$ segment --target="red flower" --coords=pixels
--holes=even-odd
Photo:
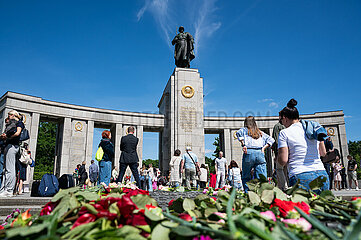
[[[108,212],[109,211],[99,211],[97,215],[95,216],[98,218],[106,218],[110,220],[113,220],[117,218],[117,214]]]
[[[284,201],[279,199],[275,199],[272,205],[271,204],[271,208],[274,207],[278,207],[282,217],[286,217],[289,213],[293,213],[291,212],[297,213],[297,212],[294,207],[296,206],[306,213],[307,214],[309,214],[310,208],[308,204],[304,202],[299,202],[295,203],[291,201]]]
[[[149,210],[156,208],[157,208],[157,207],[150,204],[151,205],[148,204],[144,206],[146,207],[144,208],[147,208]]]
[[[88,213],[81,215],[76,221],[73,225],[72,228],[73,229],[78,226],[92,222],[94,222],[96,220],[96,216],[92,214]]]
[[[129,196],[125,195],[121,198],[121,200],[117,202],[117,205],[121,214],[124,218],[128,218],[132,212],[136,209],[138,209],[136,205],[134,203],[130,198]]]
[[[186,221],[192,221],[193,220],[191,216],[190,215],[185,213],[182,213],[178,215],[178,217]]]
[[[144,214],[140,212],[133,214],[129,216],[126,220],[126,224],[129,225],[135,226],[142,225],[148,225],[148,223],[147,222]]]
[[[43,208],[40,213],[40,216],[47,215],[51,214],[51,213],[55,208],[57,206],[58,202],[48,202]]]
[[[174,200],[172,199],[170,202],[169,200],[168,207],[171,207],[173,204]]]
[[[218,199],[215,197],[210,197],[215,201]]]
[[[355,201],[356,200],[361,199],[361,197],[353,197],[352,196],[351,201]]]
[[[0,230],[3,230],[4,228],[1,224],[0,226]]]

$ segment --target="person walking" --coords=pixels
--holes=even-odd
[[[357,170],[357,163],[355,159],[350,155],[347,156],[348,162],[348,169],[347,174],[349,181],[349,188],[352,189],[352,182],[356,183],[355,184],[355,190],[357,191],[359,190],[358,186],[357,175],[356,168]]]
[[[199,176],[200,188],[202,189],[206,188],[206,185],[208,181],[208,171],[206,166],[204,165],[206,164],[201,164],[200,171],[201,171],[201,175]]]
[[[283,190],[286,190],[288,187],[288,183],[287,170],[286,166],[281,166],[278,162],[277,160],[278,156],[278,140],[279,134],[281,130],[285,129],[285,128],[280,121],[281,117],[279,115],[279,122],[277,122],[273,128],[272,136],[275,141],[273,145],[272,144],[272,149],[274,153],[275,157],[274,161],[275,163],[276,172],[277,180],[277,187]]]
[[[15,128],[11,127],[9,131],[4,132],[0,137],[4,141],[6,141],[6,144],[4,152],[5,157],[4,162],[5,174],[4,172],[2,184],[0,190],[0,197],[9,197],[13,196],[14,191],[16,183],[16,160],[20,147],[19,148],[20,142],[20,137],[21,131],[25,128],[24,123],[20,121],[21,117],[19,113],[15,110],[11,110],[8,114],[9,124],[15,123]]]
[[[98,181],[99,173],[99,168],[97,164],[96,164],[94,160],[91,160],[91,165],[89,167],[89,178],[92,186],[96,186]]]
[[[171,159],[169,164],[170,168],[170,180],[171,186],[175,187],[179,187],[180,185],[181,179],[180,166],[182,159],[180,155],[181,155],[181,152],[178,148],[176,151],[175,149],[174,155]]]
[[[148,184],[148,190],[149,192],[153,192],[154,188],[155,189],[153,184],[156,178],[152,164],[150,164],[149,163],[147,172]]]
[[[317,193],[329,189],[329,178],[327,173],[319,156],[326,156],[326,151],[325,146],[323,141],[320,141],[307,137],[305,130],[299,119],[299,113],[296,107],[297,101],[292,98],[280,112],[282,124],[287,128],[280,131],[278,145],[278,153],[279,155],[278,160],[280,165],[284,166],[288,163],[289,181],[291,187],[296,184],[299,179],[300,185],[309,190],[309,183],[320,176],[326,180],[321,188],[315,191]]]
[[[88,180],[88,174],[87,174],[85,166],[86,166],[86,161],[83,161],[82,164],[79,169],[79,177],[78,175],[79,181],[79,185],[83,188],[86,183],[87,178]]]
[[[141,169],[140,170],[140,175],[141,189],[146,190],[147,190],[147,182],[148,184],[147,180],[148,182],[147,174],[147,170],[145,164],[143,164]]]
[[[243,148],[242,169],[242,183],[245,190],[247,193],[248,189],[247,182],[252,179],[251,173],[251,169],[254,168],[254,177],[259,178],[261,174],[267,179],[267,170],[265,157],[264,152],[266,148],[270,147],[274,143],[274,139],[265,133],[260,130],[257,126],[254,116],[250,116],[245,119],[244,123],[244,127],[237,131],[236,135],[241,144]]]
[[[139,141],[139,139],[138,138],[134,136],[135,129],[133,126],[129,126],[127,130],[128,130],[128,135],[122,137],[121,140],[120,146],[121,154],[119,163],[120,171],[119,169],[119,174],[117,182],[122,182],[127,166],[129,166],[131,170],[137,185],[140,189],[140,181],[138,169],[139,164],[139,160],[137,152],[137,145]]]
[[[190,191],[191,188],[191,182],[193,187],[196,187],[196,163],[199,168],[199,166],[198,159],[196,154],[193,153],[191,147],[189,146],[186,147],[186,153],[182,155],[181,170],[182,174],[184,169],[185,170],[186,186]]]
[[[215,168],[217,179],[215,188],[223,188],[225,184],[226,175],[227,171],[227,162],[226,158],[223,157],[223,153],[224,152],[220,151],[217,158],[215,160]]]
[[[230,164],[230,168],[229,173],[231,186],[238,189],[239,190],[243,190],[243,187],[241,179],[241,169],[239,168],[237,163],[233,160],[232,160]]]

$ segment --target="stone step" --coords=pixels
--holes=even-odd
[[[12,213],[15,209],[19,209],[21,213],[22,213],[28,210],[28,209],[32,209],[29,211],[31,215],[37,214],[40,212],[41,208],[41,206],[33,205],[35,206],[30,205],[26,206],[14,206],[8,205],[10,206],[0,206],[0,214],[1,218],[6,218],[6,216]]]
[[[23,197],[10,197],[8,198],[0,198],[0,206],[43,206],[52,199],[50,198],[41,198]]]

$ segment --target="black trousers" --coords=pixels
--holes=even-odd
[[[120,161],[119,168],[119,175],[117,181],[118,182],[122,182],[123,178],[124,177],[127,166],[129,166],[136,182],[137,187],[140,188],[141,188],[140,183],[140,179],[138,170],[138,166],[139,166],[138,162],[134,163],[121,163]]]

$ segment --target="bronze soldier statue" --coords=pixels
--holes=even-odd
[[[175,53],[174,51],[175,65],[178,67],[185,68],[189,68],[190,66],[190,61],[192,61],[195,57],[193,50],[194,50],[194,40],[191,34],[187,32],[184,32],[184,27],[182,26],[180,27],[179,28],[179,32],[174,38],[172,41],[172,45],[175,45]]]

